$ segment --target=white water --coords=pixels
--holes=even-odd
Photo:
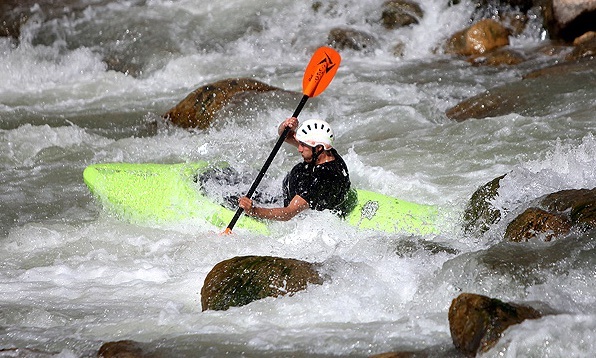
[[[595,86],[564,94],[558,102],[535,102],[537,116],[511,115],[456,123],[444,117],[445,109],[488,88],[514,81],[528,71],[556,61],[545,56],[516,68],[482,68],[433,52],[453,32],[465,26],[472,6],[466,3],[447,8],[444,1],[422,0],[426,14],[420,26],[389,32],[376,23],[382,1],[343,1],[330,13],[312,13],[309,3],[280,0],[227,1],[225,5],[205,5],[199,1],[129,1],[94,6],[91,0],[83,13],[52,20],[40,13],[23,27],[19,46],[0,39],[0,224],[0,349],[27,348],[49,353],[43,356],[74,357],[93,356],[103,342],[130,338],[178,356],[311,356],[322,355],[363,356],[390,351],[428,350],[435,356],[454,356],[447,318],[448,305],[461,292],[479,293],[507,301],[544,303],[560,313],[512,327],[486,356],[585,357],[596,351],[595,250],[592,232],[548,243],[511,244],[500,242],[506,223],[496,224],[484,237],[467,237],[460,232],[459,218],[471,194],[481,185],[507,172],[495,204],[513,215],[518,205],[541,195],[566,188],[596,187]],[[337,146],[347,163],[355,186],[417,202],[437,205],[444,214],[440,235],[417,237],[356,231],[329,214],[307,215],[291,222],[274,224],[269,237],[238,231],[232,238],[218,235],[221,229],[193,221],[169,226],[141,226],[122,222],[102,212],[82,182],[82,170],[89,164],[101,162],[178,162],[202,159],[225,160],[243,172],[257,172],[275,142],[277,124],[292,113],[297,102],[283,100],[232,114],[208,132],[191,132],[176,128],[152,128],[150,123],[199,86],[229,77],[251,77],[289,90],[300,91],[302,72],[314,49],[324,43],[330,28],[347,25],[377,34],[380,48],[373,53],[342,52],[343,62],[333,82],[320,97],[309,101],[300,118],[319,117],[329,119],[337,134]],[[200,312],[200,291],[205,276],[216,263],[238,255],[274,255],[320,263],[331,280],[290,297],[263,300],[221,312]],[[291,148],[283,147],[269,171],[264,184],[274,189],[299,157]],[[109,70],[102,60],[104,53],[115,53],[143,69],[138,78]],[[522,48],[540,43],[540,31],[529,30],[513,44]],[[391,49],[398,40],[405,42],[405,58],[394,58]]]

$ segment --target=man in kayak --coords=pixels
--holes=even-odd
[[[287,221],[306,209],[324,210],[329,209],[342,216],[348,213],[356,203],[355,191],[350,189],[350,182],[348,170],[344,161],[333,147],[333,132],[329,124],[323,120],[315,119],[307,120],[298,128],[298,118],[292,117],[282,122],[278,129],[280,136],[287,126],[291,129],[284,141],[298,148],[304,161],[296,165],[284,179],[283,184],[284,207],[267,208],[255,206],[252,200],[242,196],[239,200],[239,206],[250,216],[265,219]]]

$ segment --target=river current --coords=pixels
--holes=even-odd
[[[476,66],[438,51],[449,35],[467,25],[474,6],[466,1],[450,7],[445,0],[420,0],[425,15],[418,25],[394,31],[383,30],[378,21],[382,1],[343,0],[314,12],[310,2],[283,0],[228,0],[225,5],[193,0],[172,1],[162,0],[102,2],[87,0],[89,7],[68,17],[49,18],[39,7],[23,26],[18,44],[4,37],[0,43],[0,349],[26,348],[42,357],[93,357],[103,342],[130,339],[178,357],[347,356],[361,357],[391,351],[427,351],[433,356],[455,356],[446,313],[453,299],[463,292],[478,293],[509,302],[541,302],[557,313],[511,327],[485,357],[588,357],[596,350],[596,249],[594,233],[571,235],[551,242],[507,243],[502,238],[506,223],[496,224],[482,237],[463,234],[460,219],[470,197],[478,187],[507,172],[495,203],[505,213],[541,195],[564,189],[596,187],[596,85],[575,86],[573,91],[560,92],[560,85],[540,89],[548,98],[533,98],[530,111],[458,123],[445,117],[445,110],[463,100],[491,88],[518,81],[524,74],[558,61],[546,55],[517,66],[491,67]],[[277,124],[292,113],[298,102],[269,99],[228,114],[207,131],[192,131],[153,123],[197,87],[225,78],[246,77],[300,93],[303,71],[315,48],[325,44],[330,28],[348,26],[376,34],[380,47],[369,52],[341,51],[342,65],[325,93],[307,103],[299,118],[326,118],[336,131],[336,147],[349,166],[353,186],[416,202],[435,205],[441,210],[440,234],[418,236],[356,231],[329,213],[308,214],[286,223],[274,223],[269,237],[240,231],[231,236],[220,236],[221,228],[191,221],[170,225],[140,225],[124,222],[104,212],[83,183],[82,172],[87,165],[104,162],[171,163],[201,160],[227,161],[239,171],[256,175],[277,139]],[[272,255],[320,263],[329,280],[292,296],[265,299],[224,311],[200,311],[200,291],[206,275],[216,263],[239,255]],[[285,173],[301,158],[293,149],[283,146],[262,183],[267,190],[277,191]],[[536,18],[510,45],[524,50],[545,43]],[[128,73],[108,69],[104,58],[118,58],[131,65]],[[405,44],[403,57],[395,57],[392,48],[398,42]]]

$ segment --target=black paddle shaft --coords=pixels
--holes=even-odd
[[[261,181],[272,162],[277,153],[281,147],[287,136],[291,128],[286,127],[280,136],[268,158],[260,171],[248,192],[247,191],[246,197],[251,198]],[[310,96],[304,94],[300,102],[292,116],[297,118],[299,114],[303,108]],[[243,211],[243,209],[239,207],[236,212],[234,216],[228,225],[227,230],[231,231],[232,230]]]

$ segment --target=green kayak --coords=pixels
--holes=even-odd
[[[208,162],[200,161],[191,163],[161,164],[110,163],[90,165],[83,171],[83,179],[90,190],[107,211],[115,215],[120,219],[136,223],[172,223],[190,219],[201,218],[215,226],[225,228],[236,212],[227,208],[206,196],[201,187],[200,175],[212,168]],[[347,223],[364,230],[374,230],[394,233],[431,234],[437,232],[436,223],[438,212],[435,206],[409,202],[374,192],[356,189],[358,199],[356,207],[344,218]],[[236,227],[264,234],[269,232],[267,221],[262,221],[243,215],[237,223]]]

